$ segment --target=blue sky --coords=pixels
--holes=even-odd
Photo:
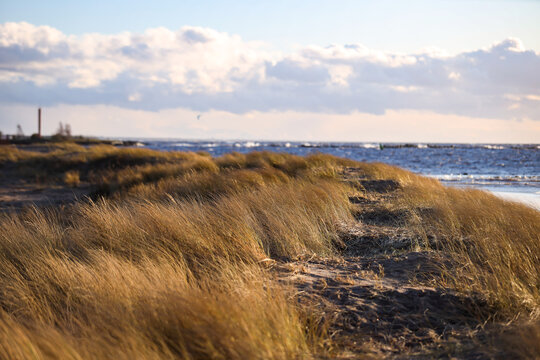
[[[278,0],[266,1],[211,0],[157,1],[131,0],[94,1],[38,0],[3,0],[0,4],[0,22],[23,21],[38,25],[49,25],[69,34],[80,34],[92,32],[111,34],[125,31],[142,32],[148,28],[163,26],[173,30],[185,25],[201,26],[239,35],[246,40],[259,40],[267,42],[278,48],[289,48],[295,45],[360,43],[380,50],[395,51],[414,51],[431,46],[439,47],[452,52],[474,49],[510,37],[520,38],[527,47],[540,50],[540,1],[530,0],[410,0],[406,1],[384,0]]]
[[[18,1],[0,1],[0,131],[12,133],[19,122],[31,133],[37,105],[42,107],[51,120],[45,123],[45,133],[54,131],[59,121],[70,122],[75,132],[88,135],[305,140],[386,141],[536,142],[540,137],[540,1],[515,0],[347,1],[100,1]]]

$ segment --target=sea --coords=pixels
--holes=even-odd
[[[398,166],[416,173],[436,178],[446,185],[464,188],[470,187],[487,190],[507,199],[523,202],[540,210],[540,144],[459,144],[437,143],[386,143],[364,142],[359,143],[337,142],[238,141],[153,139],[136,139],[139,146],[157,150],[194,151],[205,151],[215,156],[231,152],[247,153],[253,151],[270,151],[304,155],[318,153],[325,153],[365,162],[382,162]]]

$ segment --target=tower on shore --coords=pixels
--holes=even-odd
[[[38,108],[38,137],[41,138],[41,108]]]

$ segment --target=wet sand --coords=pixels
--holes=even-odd
[[[529,193],[524,192],[506,191],[490,191],[500,197],[506,200],[516,201],[525,204],[534,208],[540,210],[540,194],[536,193],[529,192]]]

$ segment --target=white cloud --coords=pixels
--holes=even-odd
[[[485,48],[453,55],[431,48],[418,53],[407,54],[383,52],[357,44],[306,47],[287,54],[271,51],[265,43],[244,41],[240,37],[206,28],[186,26],[175,32],[165,28],[149,29],[143,33],[66,35],[53,28],[22,23],[0,23],[0,98],[2,102],[52,105],[60,103],[90,105],[100,104],[147,110],[157,110],[182,107],[196,111],[216,110],[231,113],[247,113],[255,111],[288,111],[343,114],[356,112],[378,114],[401,109],[419,110],[472,117],[540,120],[540,108],[536,106],[540,93],[540,54],[526,48],[519,39],[509,38]]]
[[[2,72],[17,73],[20,79],[32,82],[38,86],[55,83],[77,88],[95,88],[119,77],[123,74],[127,74],[143,86],[152,85],[152,79],[157,78],[186,93],[197,91],[217,92],[232,91],[236,88],[238,80],[246,81],[261,74],[265,51],[261,44],[244,42],[237,36],[232,36],[209,29],[193,27],[184,27],[176,32],[163,28],[148,29],[144,34],[123,33],[115,35],[87,34],[79,37],[62,35],[58,30],[45,26],[36,26],[26,23],[7,23],[0,26],[0,44]]]

